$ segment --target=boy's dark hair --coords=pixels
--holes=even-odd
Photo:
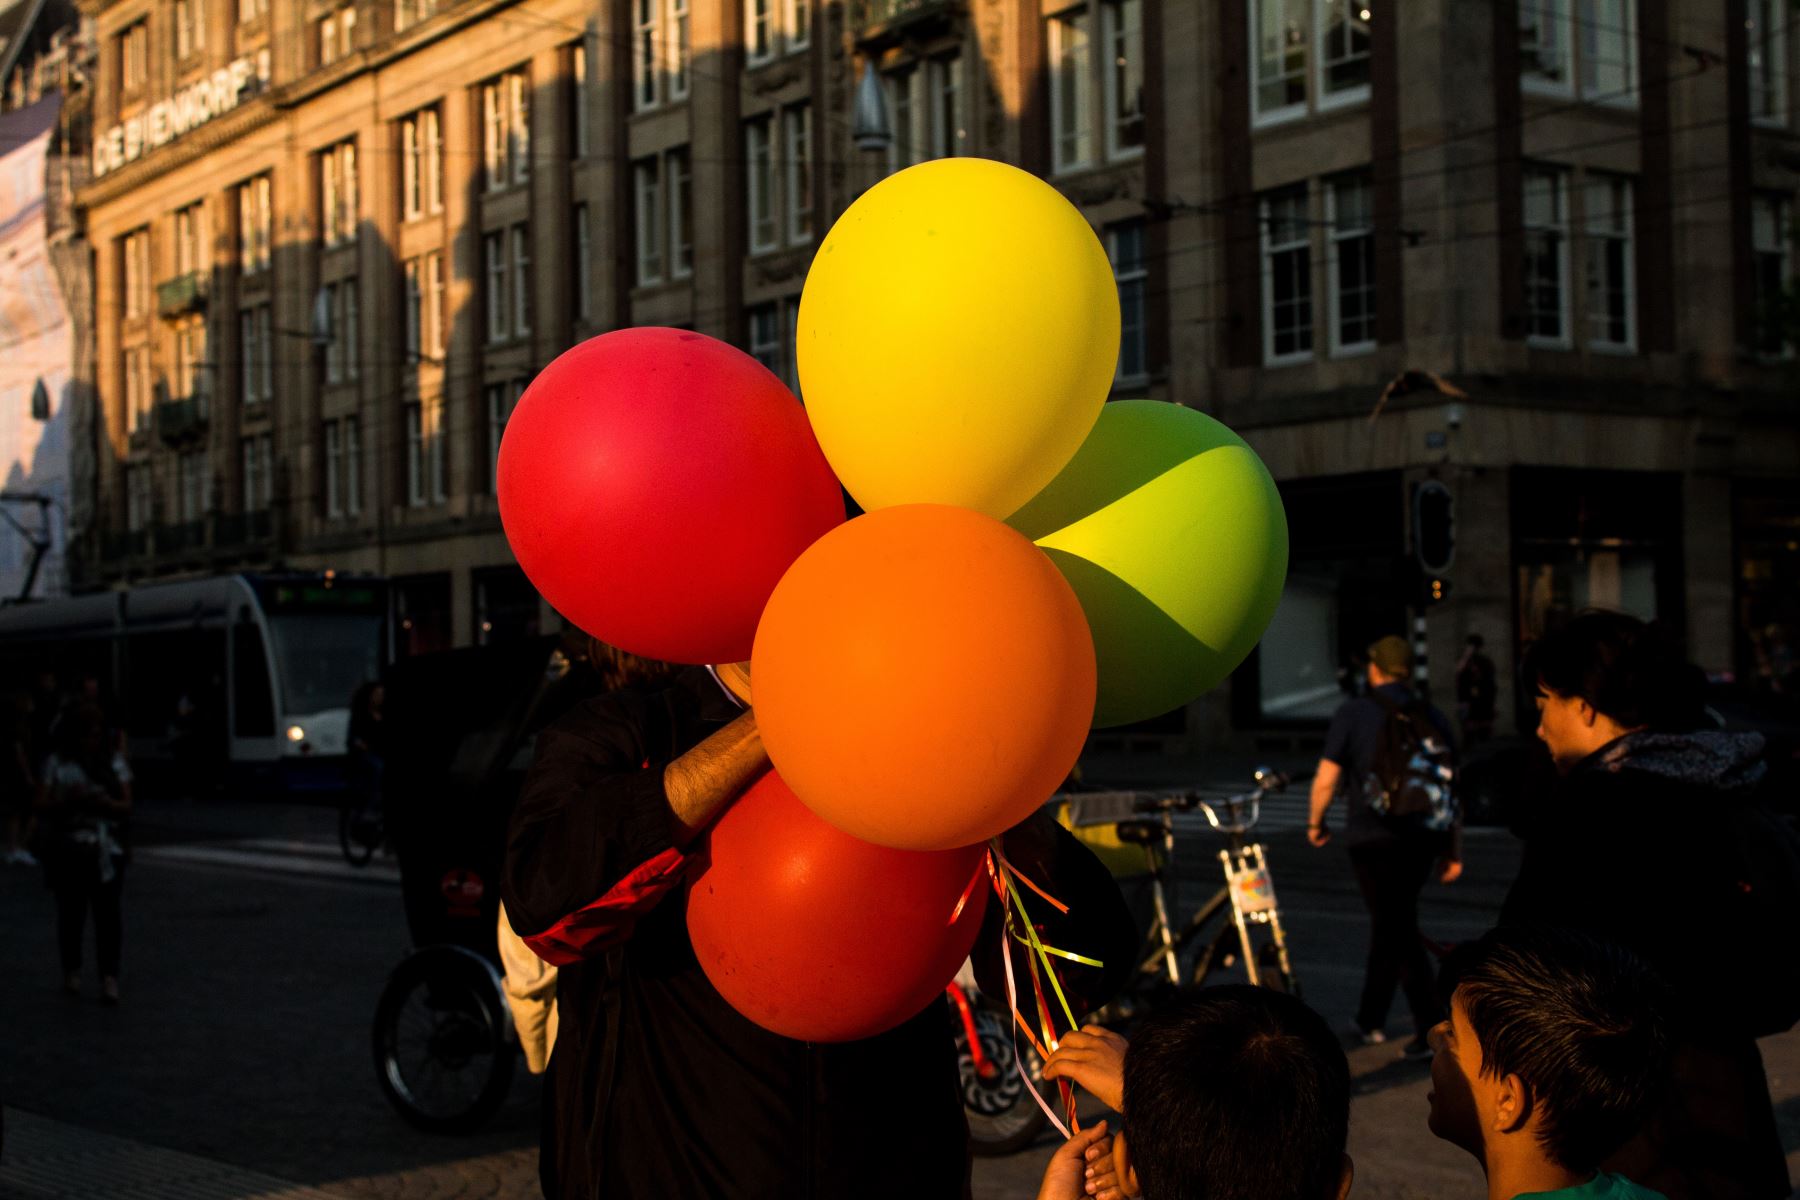
[[[1665,987],[1659,977],[1627,950],[1568,930],[1501,928],[1454,952],[1444,966],[1443,989],[1460,1003],[1479,1043],[1483,1076],[1518,1075],[1541,1122],[1539,1142],[1550,1159],[1572,1172],[1590,1172],[1639,1132],[1663,1096],[1669,1077],[1672,1052]]]
[[[1703,713],[1703,698],[1694,674],[1663,630],[1626,614],[1603,610],[1587,610],[1532,644],[1525,655],[1524,676],[1528,692],[1543,687],[1565,697],[1578,697],[1625,728],[1649,727],[1663,732],[1686,732],[1695,727]]]
[[[1262,988],[1233,985],[1206,988],[1147,1018],[1132,1037],[1124,1066],[1124,1102],[1130,1154],[1145,1195],[1159,1200],[1330,1200],[1337,1195],[1348,1128],[1349,1072],[1345,1054],[1323,1019],[1296,998]]]

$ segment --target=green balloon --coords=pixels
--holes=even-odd
[[[1219,683],[1248,655],[1270,622],[1280,599],[1288,562],[1288,529],[1280,496],[1265,466],[1247,444],[1227,427],[1196,410],[1158,400],[1109,402],[1089,437],[1064,471],[1007,522],[1042,547],[1077,592],[1091,627],[1100,671],[1095,728],[1136,722],[1184,705]]]

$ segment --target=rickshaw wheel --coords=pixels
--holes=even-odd
[[[371,1037],[377,1080],[390,1103],[405,1120],[424,1131],[455,1134],[470,1132],[482,1125],[506,1099],[514,1068],[516,1043],[496,972],[489,962],[463,947],[442,944],[415,951],[393,971],[378,1003]]]

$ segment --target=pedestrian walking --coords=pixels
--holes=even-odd
[[[740,671],[691,669],[670,680],[665,667],[597,645],[589,656],[619,689],[579,705],[539,736],[534,761],[511,821],[501,891],[508,918],[529,947],[557,966],[558,1029],[547,1073],[540,1177],[545,1197],[644,1196],[699,1200],[778,1196],[957,1197],[968,1193],[970,1161],[948,1009],[939,1001],[888,1034],[840,1045],[809,1045],[765,1031],[731,1008],[702,972],[687,933],[681,887],[700,834],[768,765]]]
[[[1461,748],[1465,754],[1492,737],[1496,713],[1497,683],[1495,667],[1491,659],[1483,653],[1484,639],[1478,634],[1471,634],[1466,640],[1464,651],[1456,666],[1455,681],[1457,708],[1462,737]]]
[[[103,713],[85,705],[67,713],[59,723],[55,748],[44,764],[36,805],[46,828],[46,879],[56,898],[58,941],[66,992],[79,995],[84,935],[88,914],[92,913],[103,1002],[118,1004],[122,932],[122,886],[128,854],[127,824],[132,805],[131,775],[122,755],[110,744]]]
[[[1460,832],[1453,795],[1453,740],[1448,719],[1410,688],[1413,654],[1405,638],[1387,635],[1368,648],[1368,694],[1343,703],[1333,717],[1312,786],[1308,839],[1317,848],[1333,840],[1324,819],[1335,799],[1341,795],[1348,809],[1343,838],[1372,923],[1363,989],[1354,1021],[1355,1035],[1366,1044],[1382,1043],[1396,985],[1403,990],[1414,1024],[1414,1035],[1401,1050],[1404,1057],[1423,1058],[1431,1052],[1426,1036],[1441,1018],[1441,1007],[1418,921],[1418,898],[1432,875],[1451,884],[1461,875]]]
[[[1584,612],[1529,648],[1523,679],[1535,690],[1540,719],[1538,729],[1561,778],[1518,829],[1525,842],[1520,871],[1501,912],[1502,924],[1571,929],[1627,947],[1656,969],[1674,988],[1678,1035],[1672,1103],[1649,1136],[1626,1149],[1624,1173],[1674,1199],[1775,1200],[1789,1196],[1788,1173],[1756,1037],[1790,1025],[1798,998],[1791,994],[1800,939],[1800,917],[1745,866],[1755,861],[1795,879],[1800,867],[1793,831],[1769,810],[1762,736],[1694,728],[1700,712],[1697,674],[1659,631],[1624,613]]]

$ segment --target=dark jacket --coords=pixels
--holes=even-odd
[[[1721,817],[1728,807],[1761,802],[1764,776],[1761,735],[1707,732],[1681,735],[1638,733],[1619,738],[1577,765],[1520,825],[1525,847],[1518,877],[1502,909],[1501,924],[1569,927],[1634,950],[1673,987],[1681,1036],[1670,1110],[1661,1114],[1653,1131],[1612,1164],[1636,1181],[1665,1193],[1671,1199],[1787,1196],[1785,1163],[1763,1068],[1752,1038],[1736,1030],[1732,964],[1768,948],[1745,943],[1729,903],[1738,884]]]
[[[671,845],[661,768],[735,717],[735,709],[704,671],[691,671],[666,692],[623,691],[585,702],[543,733],[510,827],[501,893],[513,926],[528,945],[558,967],[559,1031],[547,1073],[540,1175],[546,1197],[667,1200],[781,1197],[958,1197],[969,1187],[968,1129],[961,1105],[948,1010],[936,1003],[895,1031],[861,1042],[831,1046],[798,1043],[760,1029],[730,1007],[700,971],[684,922],[684,855]]]

